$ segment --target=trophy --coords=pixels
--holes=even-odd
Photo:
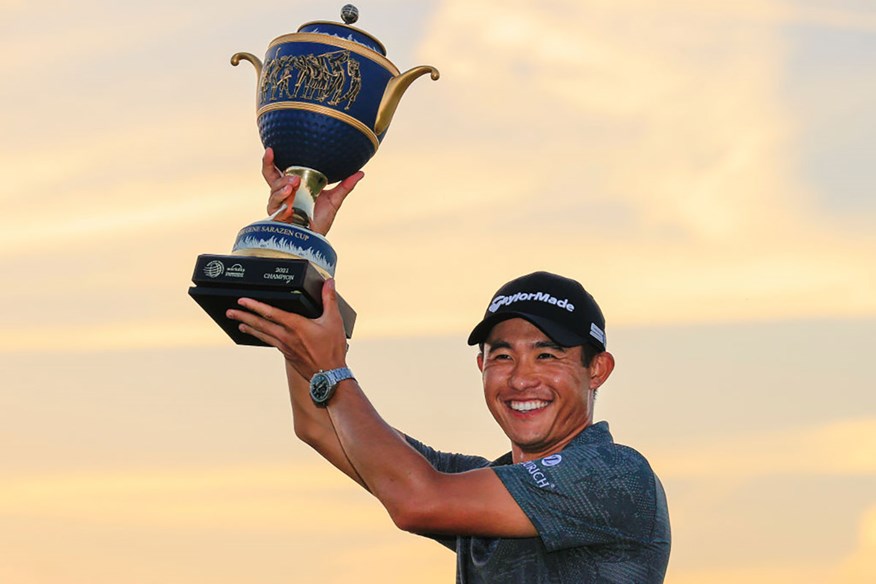
[[[340,11],[344,23],[316,21],[303,24],[297,32],[276,37],[269,45],[263,62],[251,53],[241,52],[232,55],[231,64],[236,66],[242,61],[250,61],[257,73],[257,122],[262,144],[273,149],[276,166],[288,175],[300,176],[300,185],[294,197],[291,223],[275,221],[272,216],[243,227],[236,236],[231,255],[202,254],[197,258],[189,294],[237,344],[263,345],[262,341],[238,331],[238,323],[224,317],[228,308],[238,308],[237,299],[246,296],[312,318],[321,315],[321,287],[326,278],[334,276],[338,256],[325,237],[309,229],[315,201],[325,186],[351,176],[372,158],[384,137],[402,96],[413,81],[428,73],[436,81],[440,73],[432,66],[419,66],[402,73],[387,59],[385,47],[369,33],[352,26],[358,18],[358,9],[348,4]],[[342,297],[338,298],[347,337],[351,336],[356,314]]]

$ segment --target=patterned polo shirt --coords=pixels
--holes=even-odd
[[[456,473],[490,466],[538,531],[538,537],[513,539],[460,536],[429,536],[457,552],[457,584],[590,584],[657,584],[663,582],[670,551],[670,529],[667,503],[662,485],[645,458],[632,448],[614,443],[606,421],[586,427],[562,452],[537,460],[512,465],[510,453],[492,462],[481,457],[438,452],[410,438],[408,442],[442,472]]]

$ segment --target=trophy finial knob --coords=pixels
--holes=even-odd
[[[358,19],[359,14],[358,10],[355,6],[351,4],[347,4],[342,7],[341,12],[341,16],[345,24],[350,25],[354,24]]]

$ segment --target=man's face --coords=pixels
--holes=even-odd
[[[582,430],[592,423],[594,392],[610,373],[614,361],[608,353],[599,354],[589,368],[582,365],[581,347],[560,347],[538,328],[524,319],[515,318],[501,322],[493,328],[484,344],[483,354],[478,356],[478,365],[482,372],[486,402],[493,416],[511,441],[514,461],[530,460],[549,455],[562,449]]]

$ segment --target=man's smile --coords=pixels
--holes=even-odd
[[[519,400],[511,400],[506,403],[511,409],[517,412],[532,412],[543,409],[552,402],[543,400],[527,400],[523,401]]]

